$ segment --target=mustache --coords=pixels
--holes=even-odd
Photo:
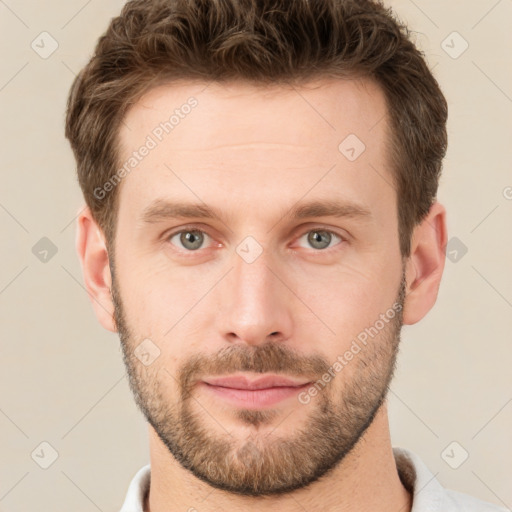
[[[250,347],[239,345],[233,345],[224,348],[212,356],[197,354],[193,355],[178,372],[178,379],[182,393],[182,398],[186,398],[194,386],[200,379],[200,377],[207,375],[211,376],[229,374],[239,372],[270,373],[284,373],[290,376],[310,378],[314,380],[325,373],[331,367],[325,359],[317,355],[307,356],[301,355],[295,350],[275,342],[268,342],[261,345]]]

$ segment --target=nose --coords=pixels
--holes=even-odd
[[[233,258],[233,268],[223,284],[220,310],[222,331],[226,340],[232,343],[243,343],[249,345],[256,345],[271,341],[284,341],[290,338],[292,334],[292,320],[293,294],[287,287],[285,277],[269,251],[265,249],[255,261],[248,263],[235,252]]]

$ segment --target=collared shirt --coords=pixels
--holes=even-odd
[[[393,452],[400,478],[404,486],[413,496],[413,500],[411,512],[510,512],[505,508],[483,501],[469,495],[456,491],[443,488],[428,468],[416,454],[403,448],[394,447]],[[150,464],[141,468],[135,475],[129,485],[125,500],[120,512],[143,512],[144,498],[150,487]]]

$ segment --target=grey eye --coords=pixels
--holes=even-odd
[[[205,235],[202,231],[196,230],[185,230],[180,232],[176,233],[169,238],[169,241],[172,241],[172,239],[177,237],[182,247],[183,248],[189,251],[194,251],[200,249],[203,244],[205,239]]]
[[[313,248],[321,250],[328,248],[333,239],[337,238],[337,239],[341,240],[341,237],[340,237],[334,233],[327,230],[312,230],[302,236],[307,236],[307,241]]]

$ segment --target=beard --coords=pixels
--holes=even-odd
[[[271,425],[282,412],[277,409],[256,410],[233,408],[231,412],[241,425],[255,427],[254,432],[242,440],[229,433],[194,395],[195,386],[204,376],[223,375],[239,372],[273,373],[294,376],[323,376],[333,364],[319,356],[304,356],[278,342],[268,342],[255,346],[231,345],[212,355],[197,353],[181,363],[174,376],[166,368],[153,363],[153,368],[144,366],[134,354],[134,350],[144,337],[135,334],[128,324],[112,265],[112,297],[115,309],[114,317],[119,335],[130,387],[138,407],[170,453],[185,469],[214,488],[245,496],[267,496],[283,494],[307,486],[333,470],[353,449],[371,424],[385,400],[396,366],[406,285],[404,269],[395,302],[402,306],[377,335],[365,345],[349,364],[355,365],[351,377],[335,395],[330,382],[308,405],[297,402],[297,407],[310,407],[307,419],[286,438],[279,434],[279,424],[293,420],[293,410],[265,434],[257,429],[262,425]],[[179,399],[172,404],[166,392],[174,385],[178,388]]]

